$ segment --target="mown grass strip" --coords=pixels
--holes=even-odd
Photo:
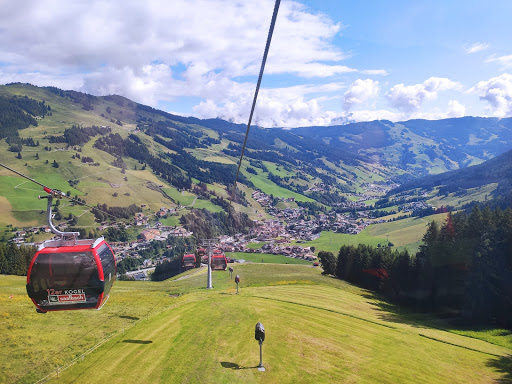
[[[429,336],[419,333],[418,335],[421,337],[425,338],[442,343],[457,347],[476,352],[501,358],[504,356],[496,354],[479,350],[473,348],[460,345],[446,341],[442,340]]]
[[[367,319],[346,313],[343,312],[307,304],[298,303],[296,302],[278,299],[254,295],[250,295],[251,297],[269,300],[292,304],[310,308],[317,309],[329,312],[338,314],[356,319],[384,327],[391,329],[398,330],[398,328],[385,324],[377,322]]]

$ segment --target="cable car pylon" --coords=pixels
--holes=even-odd
[[[216,239],[203,239],[201,243],[201,245],[207,248],[208,258],[208,265],[207,280],[207,284],[206,289],[211,289],[213,288],[212,283],[212,272],[211,274],[212,268],[211,264],[212,262],[212,247],[219,241]]]

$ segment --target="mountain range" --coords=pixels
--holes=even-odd
[[[126,206],[143,202],[156,209],[168,202],[176,204],[196,199],[228,198],[227,186],[233,183],[247,125],[215,119],[202,119],[175,115],[134,102],[121,96],[95,96],[73,91],[16,83],[0,86],[0,139],[0,158],[2,162],[43,180],[53,177],[60,188],[77,195],[88,195],[91,203],[106,202],[110,205]],[[452,193],[461,188],[473,188],[497,182],[502,190],[509,186],[505,180],[510,179],[510,162],[512,143],[512,119],[465,117],[433,121],[411,120],[403,122],[377,121],[325,127],[307,127],[290,129],[251,127],[239,181],[242,186],[240,208],[252,214],[262,209],[249,197],[255,189],[271,195],[327,205],[337,204],[351,194],[362,192],[362,186],[372,184],[383,186],[402,184],[400,191],[410,187],[445,186],[444,193]],[[111,198],[113,185],[117,187],[115,199]],[[201,195],[201,188],[210,192]],[[59,167],[50,168],[54,161]],[[3,170],[0,177],[9,175]]]

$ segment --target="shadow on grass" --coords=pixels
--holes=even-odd
[[[487,362],[486,365],[493,368],[498,372],[504,375],[495,382],[502,383],[512,383],[512,356],[504,356],[502,357],[494,358]]]
[[[123,343],[140,344],[150,344],[153,342],[150,340],[123,340]]]
[[[259,366],[249,367],[242,367],[235,363],[229,362],[221,362],[222,367],[228,369],[238,370],[245,369],[257,369],[258,367]]]
[[[445,309],[446,310],[437,310],[434,312],[429,312],[423,308],[411,307],[401,304],[396,304],[377,294],[367,293],[363,293],[361,296],[371,301],[367,302],[377,310],[377,315],[379,319],[388,322],[408,324],[420,328],[436,328],[444,330],[454,329],[480,331],[494,329],[494,327],[476,325],[467,320],[463,319],[458,311]]]
[[[139,320],[139,317],[129,316],[121,315],[118,317],[125,319],[137,321],[135,320]]]
[[[504,329],[499,329],[499,326],[486,323],[476,322],[474,320],[462,317],[460,311],[446,307],[430,311],[428,309],[390,302],[387,298],[383,297],[378,294],[364,293],[360,295],[369,300],[369,304],[377,311],[377,316],[383,321],[408,324],[420,328],[434,328],[450,332],[453,331],[462,331],[485,332],[493,331],[493,336],[502,336],[506,337],[512,335],[512,331]]]

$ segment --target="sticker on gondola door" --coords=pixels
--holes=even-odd
[[[86,297],[84,289],[70,289],[68,290],[59,291],[59,294],[48,295],[48,300],[50,305],[71,304],[82,303],[86,303]]]

